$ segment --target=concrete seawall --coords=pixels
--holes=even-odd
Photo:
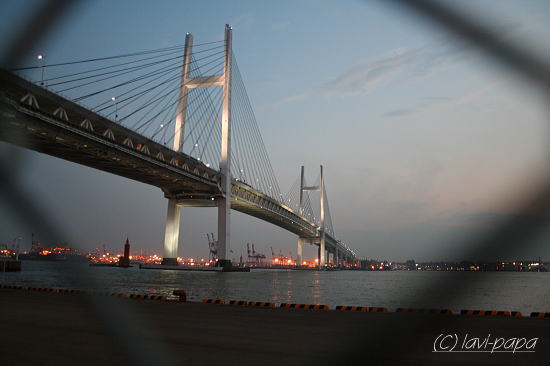
[[[6,365],[42,364],[47,365],[119,365],[136,363],[115,334],[120,331],[128,340],[142,341],[146,349],[139,349],[153,356],[160,346],[172,358],[169,364],[196,365],[218,364],[241,365],[310,365],[367,364],[375,362],[382,364],[462,365],[466,364],[505,365],[546,364],[550,357],[550,319],[486,317],[414,313],[377,313],[286,308],[264,308],[171,301],[156,301],[111,297],[100,303],[83,294],[58,294],[0,289],[0,353]],[[507,339],[512,337],[538,338],[535,353],[433,353],[434,341],[442,333],[484,338],[489,334]],[[130,329],[114,329],[109,316],[117,317],[116,308],[123,309],[124,316],[134,315]],[[98,316],[98,303],[108,315]]]

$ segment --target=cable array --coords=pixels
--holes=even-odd
[[[216,86],[181,89],[182,67],[187,66],[190,78],[216,78],[224,73],[225,45],[224,41],[195,44],[188,65],[183,65],[184,45],[180,45],[113,56],[46,64],[43,59],[41,65],[24,67],[12,70],[23,74],[37,83],[107,118],[168,147],[174,148],[175,122],[180,104],[185,100],[182,152],[217,170],[219,166],[221,139],[221,113],[223,101],[223,88]],[[232,69],[231,84],[232,155],[231,173],[233,177],[280,202],[284,200],[263,140],[235,56],[231,60]]]
[[[186,68],[190,79],[199,78],[204,81],[216,80],[224,73],[225,61],[225,41],[218,41],[194,45],[190,59],[184,61],[184,46],[180,45],[113,56],[87,59],[46,65],[43,58],[41,66],[31,66],[13,70],[43,86],[101,115],[165,146],[182,152],[202,162],[208,167],[219,169],[221,142],[221,128],[223,97],[223,88],[219,86],[204,86],[193,88],[181,88],[182,70]],[[233,179],[248,185],[292,209],[314,224],[321,226],[319,199],[311,200],[311,191],[303,191],[300,202],[300,175],[293,183],[286,195],[282,194],[267,152],[236,58],[232,51],[231,66],[231,174]],[[183,132],[180,146],[174,146],[175,123],[178,112],[183,113]],[[324,190],[325,231],[334,236],[333,225],[326,192]],[[313,186],[320,186],[319,175]],[[304,178],[304,186],[308,185]]]
[[[303,191],[302,196],[302,203],[300,206],[300,183],[301,177],[299,174],[284,197],[284,204],[298,212],[307,219],[320,226],[321,224],[320,217],[320,200],[311,200],[310,191]],[[325,232],[326,232],[334,236],[334,231],[327,193],[323,185],[323,190],[325,213]],[[320,186],[320,175],[318,175],[312,186]],[[309,186],[304,176],[304,186]],[[319,194],[321,192],[314,192]]]
[[[173,123],[176,108],[179,98],[181,74],[183,59],[183,45],[147,51],[136,52],[113,56],[21,68],[16,70],[55,92],[83,105],[87,108],[131,129],[168,146],[175,133],[164,127]],[[195,44],[195,57],[189,64],[190,73],[197,73],[199,68],[198,63],[202,61],[202,66],[212,66],[205,72],[219,73],[223,72],[224,41]],[[198,105],[204,103],[204,92],[188,97],[189,110],[195,108],[194,114],[197,115]]]
[[[325,231],[331,235],[333,236],[335,235],[333,225],[330,209],[328,196],[325,187],[326,185],[323,186],[324,193],[325,217]]]
[[[310,221],[320,225],[319,217],[314,214],[315,211],[310,198],[310,192],[305,190],[302,194],[302,204],[300,207],[300,183],[301,177],[299,174],[293,183],[290,188],[284,196],[284,204],[299,213],[303,216]],[[308,186],[308,185],[306,180],[304,176],[304,186]]]
[[[235,153],[237,164],[233,164],[232,169],[232,175],[238,179],[250,185],[258,190],[282,203],[283,201],[283,196],[281,192],[256,120],[237,62],[234,55],[232,59],[231,111],[233,134],[233,149]]]

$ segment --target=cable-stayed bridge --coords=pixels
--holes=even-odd
[[[52,64],[48,64],[45,55],[38,55],[39,65],[0,71],[0,139],[40,152],[159,187],[168,200],[163,263],[169,265],[177,264],[181,206],[218,207],[219,266],[230,266],[230,209],[234,209],[284,228],[298,236],[297,261],[302,264],[302,244],[318,245],[318,266],[325,267],[331,255],[334,265],[351,265],[357,261],[357,255],[347,245],[336,239],[326,193],[322,165],[318,179],[308,186],[303,167],[298,178],[286,194],[281,191],[266,150],[232,48],[232,28],[226,24],[224,40],[193,45],[193,35],[187,33],[184,45],[120,55]]]

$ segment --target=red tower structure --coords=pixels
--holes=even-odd
[[[126,267],[124,268],[130,267],[130,245],[128,237],[127,239],[124,246],[124,254],[123,256],[119,258],[119,267]]]

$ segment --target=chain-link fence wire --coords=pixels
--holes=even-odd
[[[528,49],[523,49],[519,45],[504,42],[477,21],[443,3],[429,0],[393,0],[394,4],[437,24],[452,34],[478,47],[492,60],[525,79],[541,92],[543,98],[547,98],[550,90],[550,66],[546,60],[541,59]],[[521,243],[523,249],[539,236],[550,220],[550,177],[544,176],[533,191],[526,192],[514,215],[483,235],[462,244],[464,258],[474,257],[483,258],[496,254],[503,256],[514,252]],[[154,329],[134,311],[131,304],[113,301],[107,297],[88,296],[88,304],[95,313],[98,319],[118,342],[123,345],[127,355],[136,364],[173,364],[172,350],[166,350],[159,337],[154,340],[147,336],[147,344],[140,329]],[[409,354],[416,349],[421,338],[410,337],[414,332],[433,333],[441,327],[442,317],[412,317],[408,319],[405,336],[396,337],[394,328],[386,326],[369,327],[366,323],[357,323],[357,334],[358,344],[340,345],[335,349],[335,358],[341,361],[352,362],[364,360],[365,344],[375,344],[380,346],[370,360],[383,360],[385,355],[393,352],[393,360],[407,360]],[[63,237],[61,227],[50,220],[46,210],[36,203],[41,201],[33,197],[27,192],[22,192],[14,171],[24,165],[16,150],[9,150],[0,158],[0,201],[16,218],[42,232],[45,240]],[[23,54],[43,37],[51,27],[75,8],[76,1],[65,0],[61,1],[51,0],[43,3],[42,7],[36,10],[2,57],[2,67],[18,65]],[[423,292],[417,294],[416,298],[419,302],[428,293],[446,293],[448,288],[452,287],[454,296],[465,296],[474,280],[450,282],[443,278],[426,284]],[[85,289],[101,288],[94,279],[70,266],[58,267],[75,285]],[[483,277],[477,276],[474,281],[483,281]],[[135,331],[126,333],[127,328]]]

